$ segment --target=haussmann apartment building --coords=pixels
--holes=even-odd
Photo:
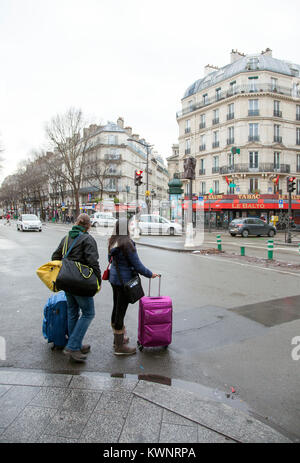
[[[225,224],[235,217],[264,215],[268,221],[274,215],[278,216],[278,223],[285,223],[287,219],[288,202],[287,198],[287,176],[295,176],[297,189],[293,195],[292,210],[296,222],[300,222],[300,65],[273,57],[270,48],[257,54],[245,55],[233,49],[230,55],[230,63],[220,68],[210,65],[205,66],[205,75],[187,88],[182,99],[182,109],[176,114],[179,128],[179,176],[183,177],[183,160],[191,156],[196,158],[196,173],[192,191],[195,198],[204,197],[205,211],[210,210],[210,215],[217,225]],[[189,196],[189,182],[183,179],[185,197]]]

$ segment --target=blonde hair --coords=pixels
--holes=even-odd
[[[76,221],[76,225],[77,225],[84,227],[87,231],[90,228],[91,224],[89,215],[85,213],[82,213],[77,217]]]

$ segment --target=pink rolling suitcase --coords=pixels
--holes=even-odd
[[[149,281],[149,295],[141,298],[139,302],[138,342],[137,343],[140,351],[145,347],[154,347],[161,346],[168,347],[172,340],[172,298],[165,296],[160,296],[161,274],[159,277],[159,292],[157,297],[151,297],[150,294],[151,278]]]

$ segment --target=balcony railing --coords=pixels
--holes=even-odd
[[[235,119],[234,118],[234,113],[228,113],[227,116],[227,120]]]
[[[290,165],[286,164],[275,165],[272,163],[260,163],[257,167],[244,163],[240,163],[242,164],[237,164],[229,166],[224,166],[220,167],[220,174],[239,173],[246,173],[261,172],[268,173],[266,172],[284,173],[282,174],[290,173]]]
[[[212,120],[212,124],[214,125],[219,124],[219,118],[215,118]]]
[[[110,161],[122,161],[122,158],[120,154],[111,154],[107,153],[104,155],[104,159]]]
[[[212,168],[212,174],[219,173],[220,169],[220,167],[219,166],[215,167],[217,166],[213,167]]]
[[[230,145],[234,143],[234,137],[230,137],[232,138],[228,138],[227,141],[227,145]]]
[[[199,151],[203,151],[206,150],[206,145],[204,144],[199,146]]]
[[[120,177],[122,176],[122,172],[119,170],[110,170],[110,169],[106,172],[106,176]]]
[[[275,136],[274,134],[274,142],[282,143],[282,137],[280,136]]]
[[[273,111],[273,116],[276,117],[282,118],[282,111],[276,110]]]
[[[191,128],[190,127],[186,127],[185,129],[185,133],[190,133],[191,132]]]
[[[248,137],[248,141],[259,141],[260,139],[259,135],[249,135]]]
[[[205,169],[200,169],[199,171],[199,175],[205,175]]]
[[[206,123],[204,122],[203,122],[199,124],[199,129],[202,129],[206,127]]]
[[[252,97],[254,92],[258,94],[262,92],[267,93],[272,93],[284,95],[299,99],[300,98],[300,94],[294,94],[292,88],[282,87],[277,87],[276,89],[272,89],[272,84],[265,83],[267,84],[259,84],[255,90],[249,85],[244,85],[238,86],[233,90],[224,90],[221,94],[221,99],[228,98],[238,94],[243,94],[247,95],[250,92]],[[215,97],[203,99],[202,101],[189,106],[176,113],[177,118],[201,108],[205,107],[214,103],[220,100]]]
[[[248,110],[248,116],[259,116],[259,110],[257,109],[253,110]]]
[[[190,154],[191,151],[189,147],[188,149],[185,149],[185,154],[187,154],[185,155]]]
[[[219,147],[219,141],[216,141],[212,143],[212,148],[216,148]]]

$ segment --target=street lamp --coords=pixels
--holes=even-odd
[[[146,188],[147,194],[146,199],[147,209],[148,215],[150,212],[150,208],[148,192],[149,190],[149,171],[148,167],[149,163],[149,158],[150,148],[151,148],[155,145],[150,145],[134,139],[132,138],[128,138],[127,141],[131,141],[137,143],[146,148],[147,152],[146,171]]]

